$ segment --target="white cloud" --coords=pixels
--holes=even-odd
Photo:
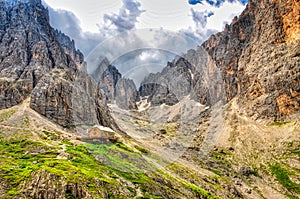
[[[99,1],[91,0],[86,0],[84,3],[80,0],[44,0],[50,5],[56,9],[49,8],[51,24],[74,39],[78,48],[85,54],[88,62],[88,71],[93,71],[100,61],[100,58],[105,56],[116,65],[120,72],[133,79],[137,85],[147,73],[160,71],[175,55],[180,55],[189,49],[194,48],[199,45],[211,34],[222,30],[225,22],[229,22],[233,16],[240,13],[244,7],[240,2],[235,1],[231,2],[225,1],[218,7],[213,7],[205,2],[203,4],[191,5],[186,1],[162,0],[103,0]],[[58,9],[63,8],[70,11]]]
[[[224,22],[229,23],[230,23],[234,16],[239,16],[240,13],[245,9],[245,5],[244,5],[240,2],[236,1],[230,2],[226,1],[219,7],[212,7],[208,4],[206,4],[203,6],[210,7],[210,9],[208,9],[214,13],[214,15],[208,18],[207,21],[207,28],[210,29],[214,29],[220,31],[222,31],[224,28]]]
[[[97,24],[102,21],[104,14],[110,13],[114,13],[118,12],[120,8],[123,5],[122,0],[66,0],[43,0],[45,3],[54,9],[62,9],[68,11],[73,12],[75,15],[80,21],[80,25],[83,31],[87,32],[91,32],[95,33],[99,32]]]
[[[137,22],[137,18],[145,11],[140,9],[141,5],[140,3],[135,0],[123,0],[123,5],[120,9],[118,14],[112,13],[114,14],[104,14],[103,18],[104,20],[105,25],[109,27],[113,26],[119,31],[131,30],[136,27],[135,26]],[[102,27],[101,25],[100,28]]]

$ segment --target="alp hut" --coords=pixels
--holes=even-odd
[[[100,126],[101,125],[97,125],[87,130],[88,137],[84,137],[83,140],[84,141],[96,143],[116,142],[118,141],[118,138],[115,131],[108,127]]]

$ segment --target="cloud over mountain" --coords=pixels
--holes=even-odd
[[[212,34],[219,31],[213,27],[208,27],[208,21],[217,16],[222,15],[222,22],[227,19],[224,15],[224,10],[233,5],[227,1],[219,8],[211,6],[206,3],[203,10],[199,10],[195,8],[188,7],[190,13],[186,12],[186,18],[190,20],[189,25],[183,26],[175,31],[168,31],[162,27],[151,29],[138,29],[139,18],[148,17],[156,12],[147,13],[147,6],[142,5],[138,0],[122,0],[120,5],[117,9],[110,13],[104,13],[97,24],[99,31],[94,33],[83,30],[77,15],[69,11],[58,9],[54,9],[48,6],[50,17],[50,22],[52,26],[60,30],[68,35],[76,41],[76,47],[80,49],[84,54],[88,62],[88,69],[90,73],[96,68],[101,61],[101,57],[105,57],[116,66],[123,75],[134,79],[137,86],[145,75],[151,72],[158,72],[176,55],[180,55],[189,49],[194,48],[208,38]],[[190,4],[194,5],[202,2],[202,0],[189,0]],[[235,4],[242,5],[236,1]]]
[[[118,14],[112,13],[114,14],[105,14],[103,18],[103,19],[105,23],[104,25],[109,27],[113,26],[119,31],[130,30],[134,28],[135,28],[135,24],[138,22],[137,19],[141,14],[146,11],[140,9],[141,5],[140,3],[134,0],[123,0],[123,5],[120,9]],[[101,25],[100,28],[102,27]]]
[[[191,16],[194,22],[194,26],[190,26],[186,29],[184,29],[180,30],[180,32],[193,39],[199,43],[199,44],[209,37],[212,34],[216,32],[216,30],[209,29],[205,26],[207,26],[207,19],[212,16],[214,15],[214,13],[210,11],[195,11],[192,7],[190,10]]]

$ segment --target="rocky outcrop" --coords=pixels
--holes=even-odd
[[[208,52],[217,65],[222,71],[222,75],[224,83],[227,100],[230,100],[237,95],[239,99],[239,104],[246,114],[256,119],[281,120],[286,120],[290,116],[300,112],[300,46],[299,33],[300,29],[299,24],[299,2],[289,0],[282,2],[269,0],[265,1],[259,0],[255,1],[251,0],[244,11],[239,18],[235,18],[230,25],[227,25],[224,31],[212,36],[202,45]]]
[[[55,30],[56,37],[63,48],[65,53],[70,56],[73,61],[75,61],[75,63],[77,66],[77,68],[83,71],[87,72],[87,65],[85,61],[84,60],[84,56],[79,50],[75,48],[75,44],[74,40],[72,40],[66,35],[60,31],[59,30]]]
[[[160,105],[164,103],[168,105],[173,105],[179,102],[182,98],[190,93],[192,85],[192,81],[191,64],[187,60],[182,57],[179,57],[172,61],[174,62],[169,62],[162,72],[154,74],[151,74],[143,80],[139,89],[139,94],[142,98],[148,96],[148,102],[155,106]]]
[[[7,108],[18,104],[28,97],[35,86],[42,76],[54,68],[76,68],[75,64],[69,56],[65,54],[58,41],[52,28],[49,24],[49,19],[47,11],[42,5],[40,0],[25,1],[0,1],[0,18],[1,24],[0,29],[0,109]]]
[[[121,74],[116,67],[110,64],[107,58],[104,58],[100,63],[96,69],[91,75],[98,83],[108,103],[116,103],[120,108],[127,109],[136,109],[137,107],[136,102],[138,98],[138,95],[136,87],[133,81],[129,79],[123,78]]]
[[[154,106],[160,105],[164,103],[168,105],[173,105],[177,103],[185,97],[189,95],[191,99],[193,99],[205,105],[212,105],[224,98],[223,97],[222,80],[219,69],[215,65],[210,58],[207,53],[202,47],[199,47],[195,50],[189,50],[187,53],[177,57],[171,62],[170,61],[161,73],[151,74],[143,80],[139,89],[139,94],[142,98],[148,96],[147,100]]]
[[[51,120],[64,126],[74,126],[86,124],[92,125],[97,124],[112,127],[116,126],[103,99],[102,95],[99,88],[92,78],[85,73],[78,70],[68,69],[54,69],[49,73],[42,77],[42,78],[32,92],[31,97],[30,107]]]
[[[18,104],[30,96],[30,107],[51,120],[63,126],[71,126],[81,124],[99,124],[113,128],[117,128],[111,116],[96,82],[88,75],[79,69],[84,68],[85,63],[82,53],[75,49],[75,44],[67,36],[60,32],[55,31],[49,24],[49,19],[48,12],[42,5],[40,0],[18,0],[14,1],[0,1],[0,68],[0,109],[8,108]]]
[[[109,66],[110,66],[109,60],[105,57],[103,58],[99,58],[101,61],[100,62],[96,68],[91,74],[91,75],[95,80],[96,82],[100,82],[102,80],[104,71],[107,71]]]
[[[116,93],[115,97],[116,103],[120,108],[125,109],[137,109],[136,101],[138,101],[138,93],[136,89],[136,87],[132,79],[121,78],[117,83],[116,86]]]
[[[109,65],[106,70],[102,73],[101,78],[99,81],[100,88],[102,89],[105,95],[108,102],[112,102],[115,98],[116,94],[116,86],[118,82],[121,78],[122,76],[119,72],[114,66],[110,65]]]
[[[91,74],[91,75],[95,80],[95,81],[99,83],[99,85],[102,90],[106,100],[107,100],[108,103],[113,103],[115,96],[116,85],[119,80],[122,76],[119,72],[115,66],[110,65],[109,60],[106,58],[98,58],[102,60],[101,61],[98,65],[96,69]]]
[[[195,50],[191,50],[174,60],[165,67],[161,73],[151,74],[143,80],[138,94],[143,97],[148,95],[148,100],[153,105],[159,105],[163,103],[171,105],[181,100],[184,96],[188,95],[202,104],[212,105],[221,100],[228,101],[238,96],[239,105],[244,112],[255,119],[282,120],[288,119],[291,115],[298,114],[300,110],[300,48],[299,2],[290,0],[283,2],[271,0],[250,0],[245,9],[239,17],[235,17],[230,25],[226,25],[224,31],[211,36],[208,40]]]
[[[28,197],[37,199],[40,198],[54,199],[73,198],[92,198],[89,193],[83,185],[79,182],[75,183],[66,182],[66,179],[64,178],[48,172],[45,170],[43,170],[32,174],[30,180],[25,181],[22,187],[21,195],[26,198]]]

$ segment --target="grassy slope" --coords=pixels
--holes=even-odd
[[[7,110],[0,111],[0,152],[1,156],[0,163],[0,198],[38,197],[36,194],[47,192],[48,195],[51,191],[58,193],[61,198],[73,198],[78,197],[93,198],[218,198],[211,193],[194,184],[179,177],[172,176],[168,171],[159,169],[144,159],[143,154],[149,152],[139,146],[133,147],[120,143],[102,145],[84,144],[77,141],[63,129],[49,122],[27,108],[26,104]]]

